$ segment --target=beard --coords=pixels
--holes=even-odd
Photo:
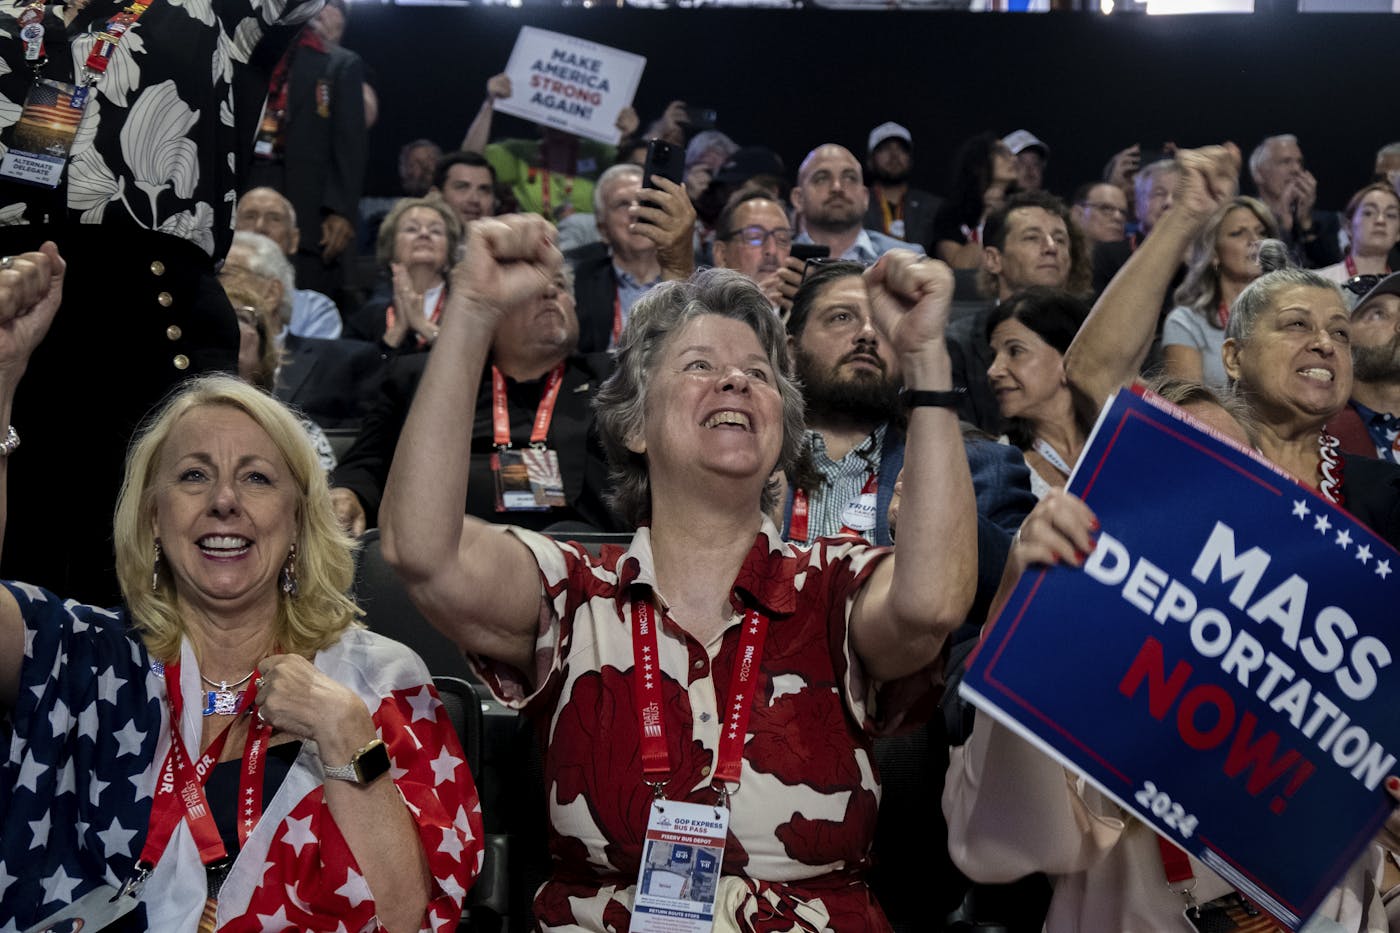
[[[839,368],[844,359],[834,367],[826,367],[819,364],[798,347],[794,356],[795,373],[802,384],[808,412],[813,414],[844,417],[858,422],[873,423],[893,420],[898,412],[899,383],[890,377],[886,371],[875,372],[859,371],[849,376],[840,375]]]
[[[1354,372],[1354,380],[1364,382],[1394,382],[1400,379],[1400,333],[1388,341],[1377,346],[1353,348]]]
[[[830,199],[813,210],[804,212],[804,221],[809,227],[834,232],[844,232],[861,224],[864,214],[853,199],[844,198],[840,200]]]
[[[867,169],[867,174],[871,182],[882,184],[895,185],[906,183],[910,175],[910,168],[897,172],[885,171],[873,165]]]

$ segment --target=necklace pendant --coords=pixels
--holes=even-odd
[[[221,690],[206,692],[206,702],[203,712],[203,716],[218,715],[232,715],[236,713],[244,695],[244,691]]]

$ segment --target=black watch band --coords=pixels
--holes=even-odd
[[[906,409],[911,409],[917,407],[935,407],[956,408],[961,404],[967,393],[967,389],[963,387],[956,387],[950,390],[917,390],[903,389],[900,393],[900,399],[902,406]]]

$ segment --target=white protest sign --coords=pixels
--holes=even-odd
[[[530,27],[522,27],[505,71],[511,82],[512,95],[495,101],[495,110],[605,143],[616,144],[621,135],[615,125],[619,112],[631,104],[646,61],[645,57],[567,35]]]

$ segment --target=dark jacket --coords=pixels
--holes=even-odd
[[[296,407],[323,428],[353,427],[360,423],[377,393],[382,363],[381,353],[376,345],[361,340],[305,338],[289,333],[284,340],[285,360],[279,371],[274,396]]]
[[[515,524],[538,531],[560,522],[581,522],[602,531],[626,531],[603,502],[608,483],[606,461],[594,431],[592,400],[612,366],[606,354],[569,356],[546,442],[558,455],[567,506],[540,512],[526,511],[497,512],[491,460],[493,443],[491,371],[484,372],[474,413],[468,495],[464,511],[484,521]],[[333,473],[330,485],[353,490],[366,511],[367,527],[375,527],[390,465],[414,395],[430,353],[403,355],[390,361],[377,399],[365,419],[359,436]],[[513,447],[526,447],[545,382],[543,378],[522,383],[507,379],[507,404]]]

